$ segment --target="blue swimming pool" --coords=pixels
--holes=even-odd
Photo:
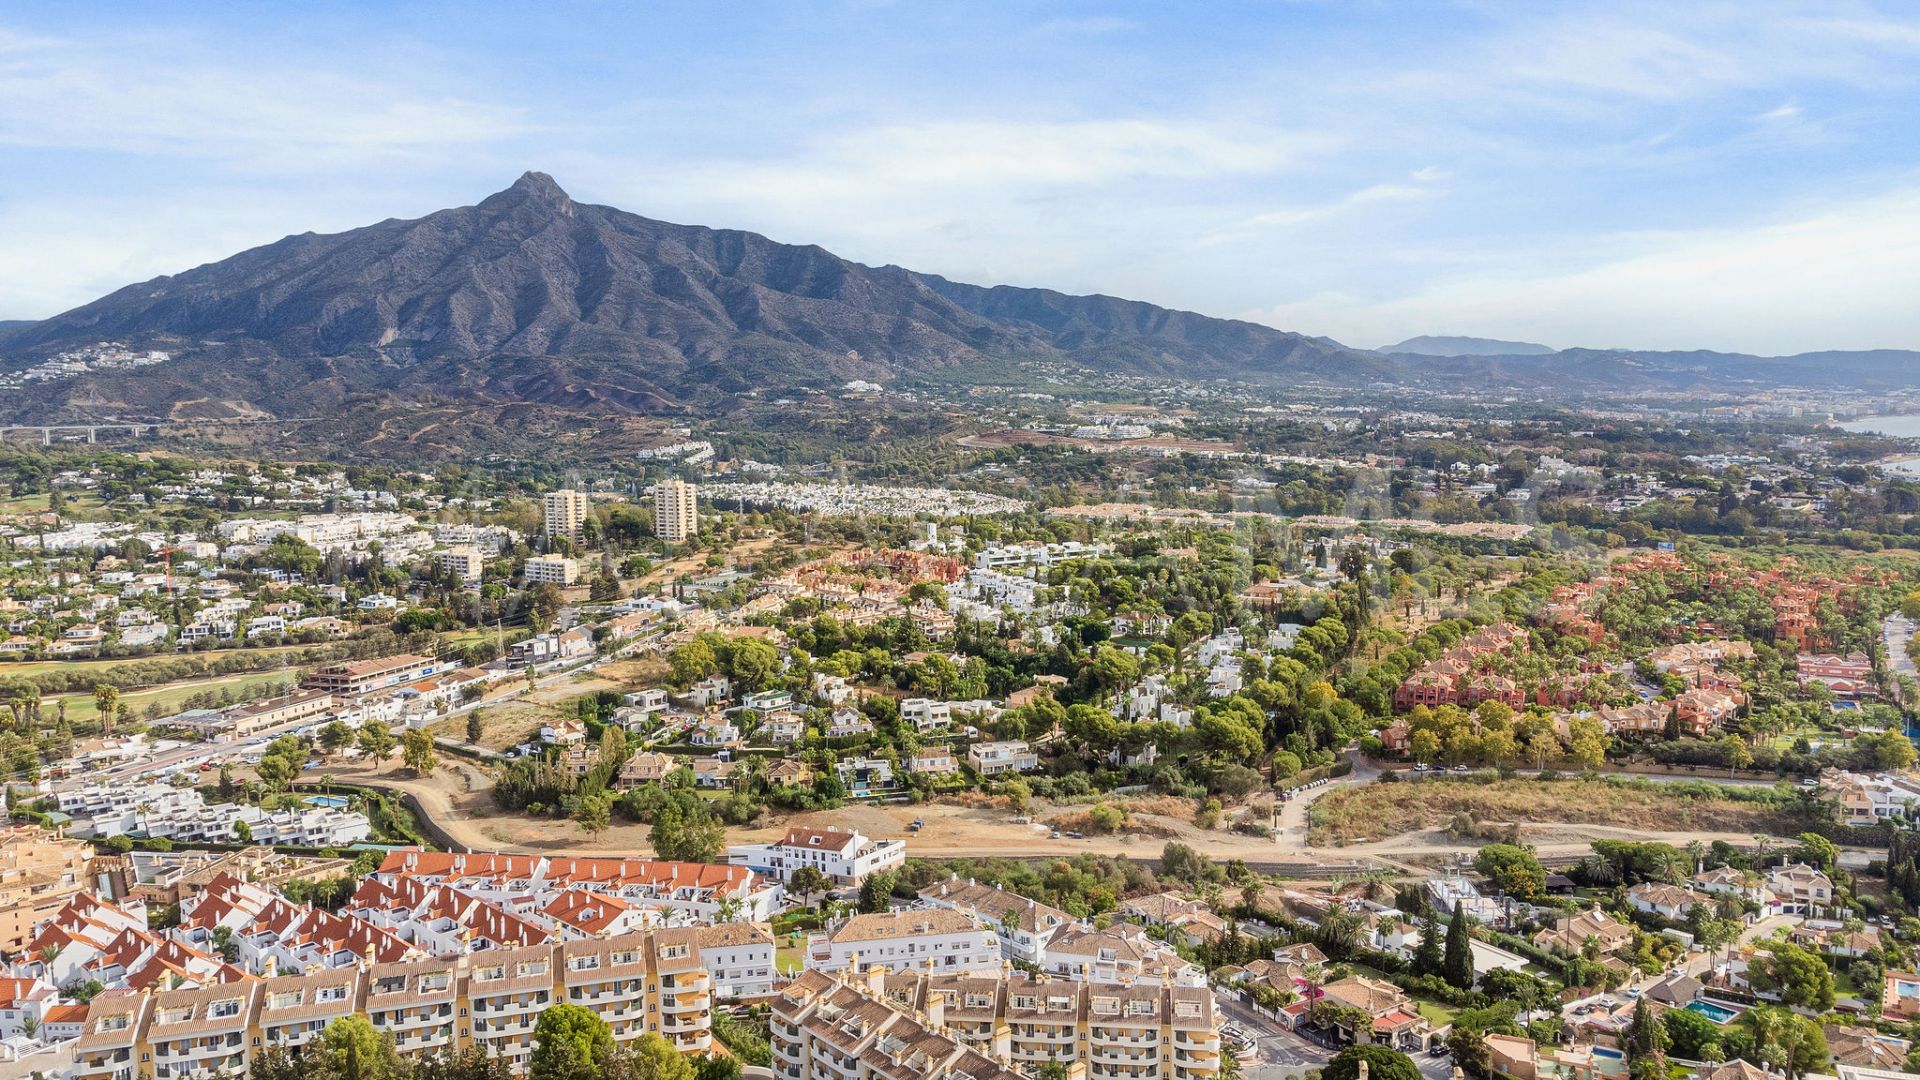
[[[316,796],[308,796],[305,801],[310,805],[315,807],[333,809],[344,809],[350,805],[350,799],[345,796]]]
[[[1733,1020],[1738,1014],[1735,1010],[1702,1000],[1695,1000],[1685,1006],[1686,1010],[1697,1013],[1719,1024],[1726,1024]]]
[[[1607,1047],[1596,1046],[1592,1048],[1592,1053],[1595,1058],[1600,1058],[1616,1060],[1624,1060],[1624,1053],[1620,1050]]]

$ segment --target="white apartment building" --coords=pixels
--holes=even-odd
[[[956,877],[921,890],[919,894],[922,903],[932,907],[959,911],[982,921],[996,934],[1004,959],[1037,965],[1044,958],[1046,946],[1057,934],[1082,925],[1067,912],[1005,890]]]
[[[655,518],[655,536],[670,543],[682,543],[698,534],[697,488],[677,478],[668,478],[655,485],[653,491]]]
[[[440,571],[463,583],[472,583],[480,580],[482,576],[484,559],[477,547],[465,545],[450,548],[438,554],[436,564]]]
[[[580,578],[580,568],[577,561],[559,556],[547,555],[528,558],[524,565],[524,578],[530,584],[548,583],[562,586],[574,585]]]
[[[785,883],[790,880],[792,872],[802,866],[813,866],[837,886],[857,885],[869,875],[898,868],[906,861],[906,844],[899,840],[875,840],[858,833],[795,827],[776,843],[736,845],[728,847],[728,862],[735,866],[744,866]]]
[[[582,529],[589,512],[589,502],[585,493],[569,489],[560,489],[546,494],[543,499],[543,526],[545,535],[549,538],[562,537],[577,544],[581,540]]]
[[[855,915],[826,933],[810,935],[806,957],[808,968],[828,972],[850,969],[857,973],[879,966],[897,974],[929,970],[939,973],[995,973],[1001,969],[1003,960],[998,938],[972,915],[952,909],[935,908]]]

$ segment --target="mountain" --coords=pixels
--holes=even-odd
[[[301,234],[187,271],[135,285],[45,321],[0,331],[0,369],[18,369],[54,351],[109,339],[175,354],[169,363],[36,385],[9,408],[19,413],[194,417],[325,415],[342,410],[456,403],[537,404],[608,414],[667,412],[728,395],[970,370],[1007,372],[1008,362],[1051,361],[1099,371],[1355,385],[1394,374],[1394,361],[1268,327],[1107,297],[959,283],[893,266],[869,267],[842,259],[819,247],[781,244],[753,233],[674,224],[572,200],[548,175],[532,172],[478,204],[328,235]]]
[[[1408,355],[1442,357],[1480,356],[1545,355],[1556,352],[1552,347],[1533,343],[1463,336],[1434,336],[1424,335],[1410,338],[1397,344],[1383,347],[1377,351],[1390,355]]]

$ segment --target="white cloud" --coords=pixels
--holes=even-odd
[[[1804,110],[1798,105],[1792,102],[1786,102],[1760,115],[1758,119],[1764,122],[1775,123],[1787,122],[1799,120],[1804,115]]]
[[[857,198],[960,189],[1026,190],[1086,186],[1150,177],[1196,180],[1212,177],[1269,173],[1296,166],[1333,145],[1324,136],[1230,128],[1202,120],[1113,119],[1054,122],[944,121],[876,126],[831,135],[787,160],[758,163],[717,162],[680,171],[686,184],[704,191],[766,194],[770,188],[809,198]]]
[[[1538,273],[1492,273],[1456,278],[1393,297],[1332,292],[1267,308],[1245,316],[1274,325],[1354,341],[1394,340],[1421,333],[1462,333],[1596,347],[1703,348],[1779,353],[1831,348],[1912,347],[1920,342],[1920,259],[1920,187],[1910,187],[1748,228],[1636,234],[1605,239],[1594,246],[1609,253],[1588,266],[1542,267]]]

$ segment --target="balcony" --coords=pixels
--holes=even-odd
[[[530,1033],[537,1027],[538,1016],[526,1015],[518,1018],[484,1020],[476,1018],[472,1026],[476,1036],[491,1039],[503,1038]]]

